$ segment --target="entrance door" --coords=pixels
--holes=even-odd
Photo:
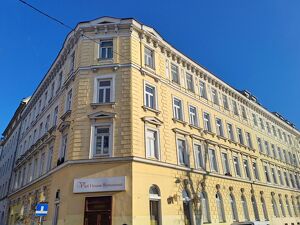
[[[107,196],[103,197],[87,197],[85,203],[85,208],[84,225],[111,225],[111,221],[112,203],[112,197],[110,196]]]

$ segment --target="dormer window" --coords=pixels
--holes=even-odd
[[[99,58],[102,59],[112,59],[113,57],[113,41],[111,40],[104,40],[106,41],[101,41],[100,44],[99,55],[100,53]]]

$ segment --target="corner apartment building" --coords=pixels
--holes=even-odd
[[[262,224],[299,224],[300,219],[299,146],[300,132],[289,122],[277,113],[272,113],[261,106],[255,97],[246,91],[239,92],[170,45],[152,28],[130,18],[120,19],[108,17],[103,17],[95,20],[79,23],[67,37],[60,52],[42,81],[35,91],[22,113],[22,125],[9,197],[10,203],[8,224],[36,224],[38,219],[34,214],[36,203],[49,202],[49,213],[44,219],[44,225],[126,225],[168,225],[229,224],[245,221],[258,221]]]
[[[9,186],[11,180],[14,164],[15,155],[17,150],[18,141],[22,118],[21,120],[21,115],[22,111],[25,107],[30,98],[26,98],[21,101],[13,116],[8,125],[2,134],[2,139],[0,142],[0,225],[4,224],[7,219],[9,204],[8,202]]]

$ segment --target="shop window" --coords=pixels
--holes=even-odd
[[[98,224],[105,225],[111,225],[112,207],[112,197],[110,196],[106,196],[104,197],[87,197],[85,203],[84,225],[94,225]]]
[[[150,216],[150,225],[160,225],[161,223],[161,219],[160,206],[161,208],[160,199],[161,199],[160,194],[159,188],[156,186],[154,185],[150,187],[149,194],[149,198]]]

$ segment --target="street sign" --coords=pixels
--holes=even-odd
[[[38,216],[43,217],[41,216],[46,216],[48,212],[48,203],[38,203],[36,207],[36,210],[35,215]]]

